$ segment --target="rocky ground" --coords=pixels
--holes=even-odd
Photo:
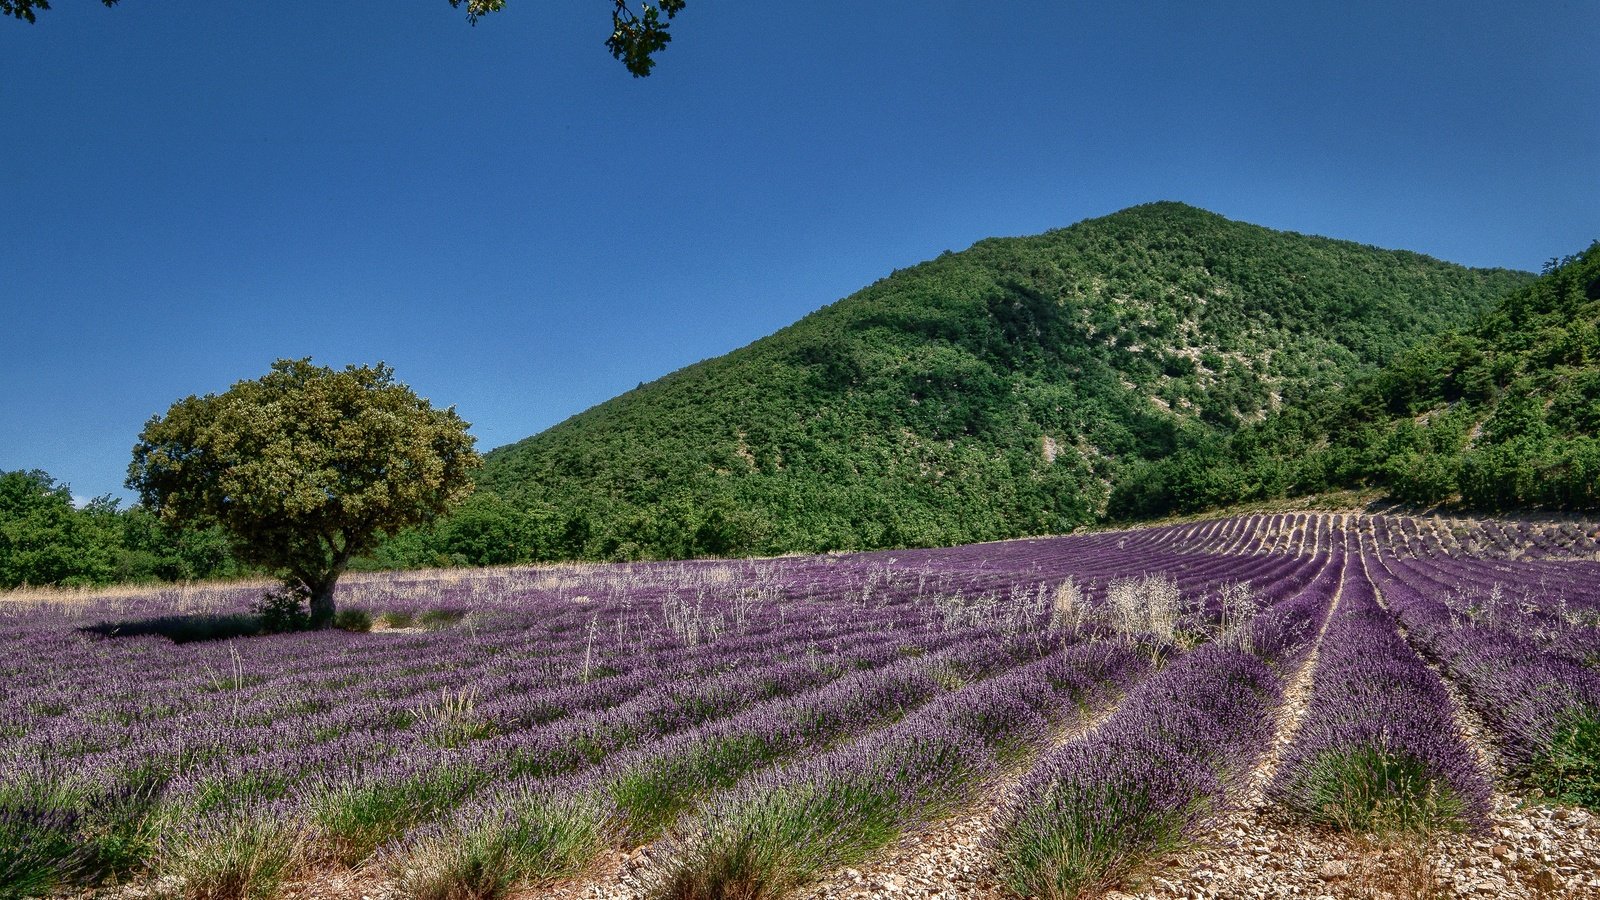
[[[1179,898],[1266,898],[1293,897],[1321,900],[1364,898],[1600,898],[1600,818],[1586,811],[1548,806],[1496,796],[1491,829],[1487,834],[1382,840],[1368,836],[1349,836],[1296,824],[1273,808],[1245,811],[1200,840],[1194,847],[1153,869],[1142,884],[1111,896],[1115,900],[1175,900]]]

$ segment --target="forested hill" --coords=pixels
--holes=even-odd
[[[1316,491],[1331,487],[1379,487],[1403,502],[1427,505],[1445,503],[1475,510],[1600,509],[1600,242],[1581,253],[1554,262],[1537,281],[1509,294],[1469,327],[1425,340],[1341,393],[1307,409],[1287,409],[1210,445],[1200,444],[1147,467],[1117,491],[1113,507],[1129,518]]]
[[[1112,485],[1138,464],[1218,436],[1377,368],[1426,335],[1463,325],[1530,276],[1506,270],[1470,270],[1423,256],[1261,228],[1177,203],[1154,203],[1032,237],[991,239],[893,274],[741,350],[694,365],[605,402],[529,439],[488,453],[480,497],[442,531],[408,540],[445,548],[470,562],[494,562],[473,548],[511,543],[523,558],[662,557],[950,544],[1069,529],[1103,514]],[[400,541],[391,550],[401,556],[423,548]]]

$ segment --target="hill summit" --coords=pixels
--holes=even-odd
[[[1119,477],[1194,440],[1230,433],[1280,408],[1335,389],[1398,355],[1421,336],[1463,325],[1530,276],[1506,270],[1467,269],[1420,255],[1262,228],[1178,203],[1147,204],[1035,236],[988,239],[893,274],[739,350],[682,369],[585,411],[539,434],[487,454],[480,498],[462,516],[517,517],[523,558],[639,558],[942,545],[1063,531],[1098,520]]]

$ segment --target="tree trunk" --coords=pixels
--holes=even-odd
[[[314,629],[324,629],[332,626],[335,614],[334,589],[338,576],[336,572],[321,581],[306,584],[310,591],[309,606],[310,627]]]

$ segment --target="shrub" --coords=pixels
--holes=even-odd
[[[606,843],[608,823],[605,806],[590,791],[524,783],[507,792],[503,798],[487,806],[459,813],[450,824],[425,830],[407,842],[390,861],[403,895],[421,900],[494,900],[526,886],[577,873]]]
[[[1185,841],[1185,834],[1206,810],[1205,801],[1174,802],[1167,784],[1152,789],[1142,776],[1151,773],[1144,771],[1123,778],[1120,771],[1105,779],[1063,785],[1046,797],[1046,804],[1012,811],[1006,831],[997,844],[1003,884],[1017,896],[1071,898],[1093,890],[1110,887],[1135,870],[1142,860],[1179,849]]]
[[[435,767],[375,776],[365,781],[327,781],[310,790],[309,819],[312,844],[310,855],[354,867],[385,843],[398,838],[408,830],[441,814],[482,784],[483,773],[469,764],[447,764]]]
[[[267,900],[278,895],[284,880],[289,875],[299,855],[303,836],[293,827],[279,821],[237,813],[223,813],[213,818],[177,832],[166,849],[169,861],[165,868],[182,880],[185,900]]]
[[[304,630],[310,626],[310,618],[306,608],[310,593],[302,586],[285,584],[276,590],[266,591],[252,607],[252,611],[256,616],[264,633],[273,634]]]
[[[1329,751],[1313,762],[1300,781],[1300,809],[1309,819],[1355,833],[1422,833],[1437,829],[1460,828],[1466,818],[1466,803],[1420,761],[1406,753],[1369,745],[1349,750]]]
[[[337,611],[334,620],[334,627],[348,632],[361,633],[368,632],[372,629],[373,621],[371,614],[362,609],[348,608]]]
[[[76,786],[25,776],[0,783],[0,898],[44,896],[72,886],[88,884],[129,871],[147,854],[153,834],[150,812],[151,791],[131,784],[108,790],[81,784]]]
[[[412,627],[415,623],[414,615],[410,611],[396,610],[384,611],[378,616],[379,620],[386,628],[399,629]]]
[[[494,735],[494,725],[480,717],[475,710],[476,694],[469,689],[453,693],[443,690],[438,701],[417,707],[412,712],[414,720],[428,735],[428,742],[443,749],[455,748]]]
[[[76,839],[80,815],[55,792],[39,784],[8,785],[0,789],[0,897],[25,897],[46,895],[66,885],[83,865],[82,851]]]

